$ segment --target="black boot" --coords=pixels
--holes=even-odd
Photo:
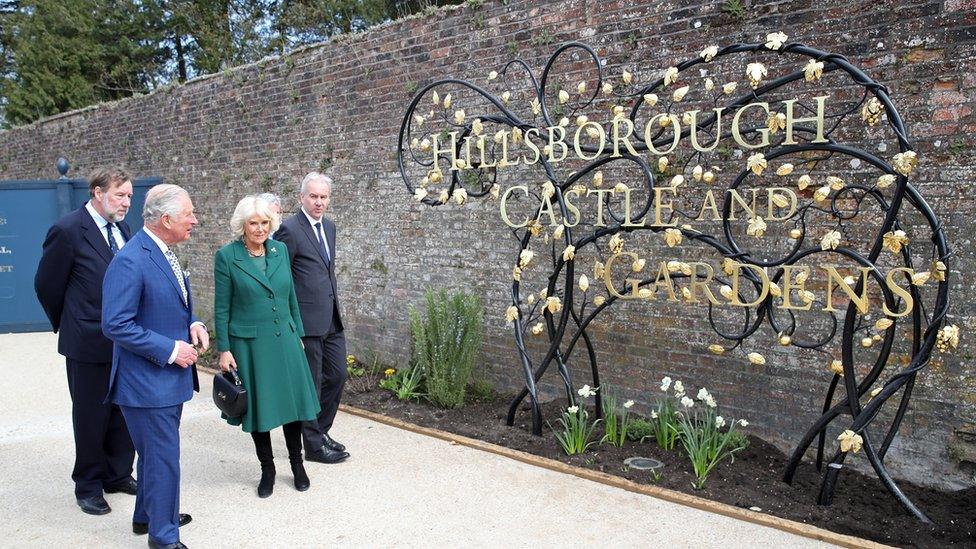
[[[255,445],[256,454],[261,465],[262,475],[257,489],[257,493],[260,498],[268,498],[273,492],[276,472],[273,457],[273,451],[271,445],[270,434],[267,432],[253,432],[251,435]]]
[[[296,490],[301,492],[309,489],[310,485],[310,481],[304,468],[303,463],[303,459],[301,437],[301,422],[294,422],[283,425],[283,430],[292,470],[294,477],[294,483]]]
[[[260,498],[266,498],[272,495],[274,487],[276,472],[273,462],[269,464],[261,464],[262,475],[257,489],[257,493]]]

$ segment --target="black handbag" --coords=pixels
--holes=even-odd
[[[247,391],[244,387],[235,369],[232,369],[219,375],[214,376],[213,387],[213,399],[216,405],[224,414],[230,418],[240,418],[247,410]]]

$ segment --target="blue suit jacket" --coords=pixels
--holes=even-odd
[[[144,230],[139,230],[115,257],[106,272],[103,285],[102,326],[104,334],[114,342],[112,368],[107,400],[116,404],[133,407],[150,408],[173,406],[188,401],[198,386],[195,365],[189,368],[167,363],[177,340],[190,341],[189,327],[196,319],[192,313],[192,297],[187,279],[188,303],[184,304],[179,284],[167,260],[157,245]]]

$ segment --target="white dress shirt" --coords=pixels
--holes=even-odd
[[[316,223],[322,223],[323,221],[321,218],[317,220],[315,219],[302,207],[301,210],[308,220],[317,238],[320,236],[318,229],[316,227]],[[328,244],[327,237],[325,231],[324,223],[323,223],[321,235],[324,240],[323,241],[330,260],[332,259],[333,255],[332,251]]]
[[[94,208],[90,199],[84,206],[95,222],[103,239],[108,246],[109,243],[106,228],[108,221],[103,218]],[[119,228],[117,222],[112,233],[116,242],[117,248],[120,250],[125,245],[125,241]]]

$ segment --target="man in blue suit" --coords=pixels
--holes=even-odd
[[[112,343],[103,334],[101,328],[102,284],[105,271],[114,257],[130,238],[130,227],[123,221],[129,208],[133,190],[130,174],[117,168],[95,170],[89,178],[90,200],[82,207],[61,218],[48,231],[34,281],[37,296],[55,332],[59,334],[58,351],[65,356],[69,391],[72,402],[72,418],[75,446],[75,461],[72,473],[77,503],[86,514],[103,515],[112,511],[102,494],[118,492],[136,495],[137,485],[131,475],[135,452],[119,406],[106,402],[112,358]]]
[[[103,287],[102,330],[115,343],[108,399],[121,407],[138,456],[138,489],[132,529],[139,534],[148,530],[150,547],[184,548],[179,539],[179,527],[189,522],[191,516],[179,514],[180,452],[179,428],[183,405],[199,387],[195,368],[198,352],[209,348],[207,328],[193,316],[189,281],[170,246],[187,240],[197,220],[188,193],[177,185],[162,184],[154,187],[147,193],[143,214],[144,226],[117,255],[106,272]]]

